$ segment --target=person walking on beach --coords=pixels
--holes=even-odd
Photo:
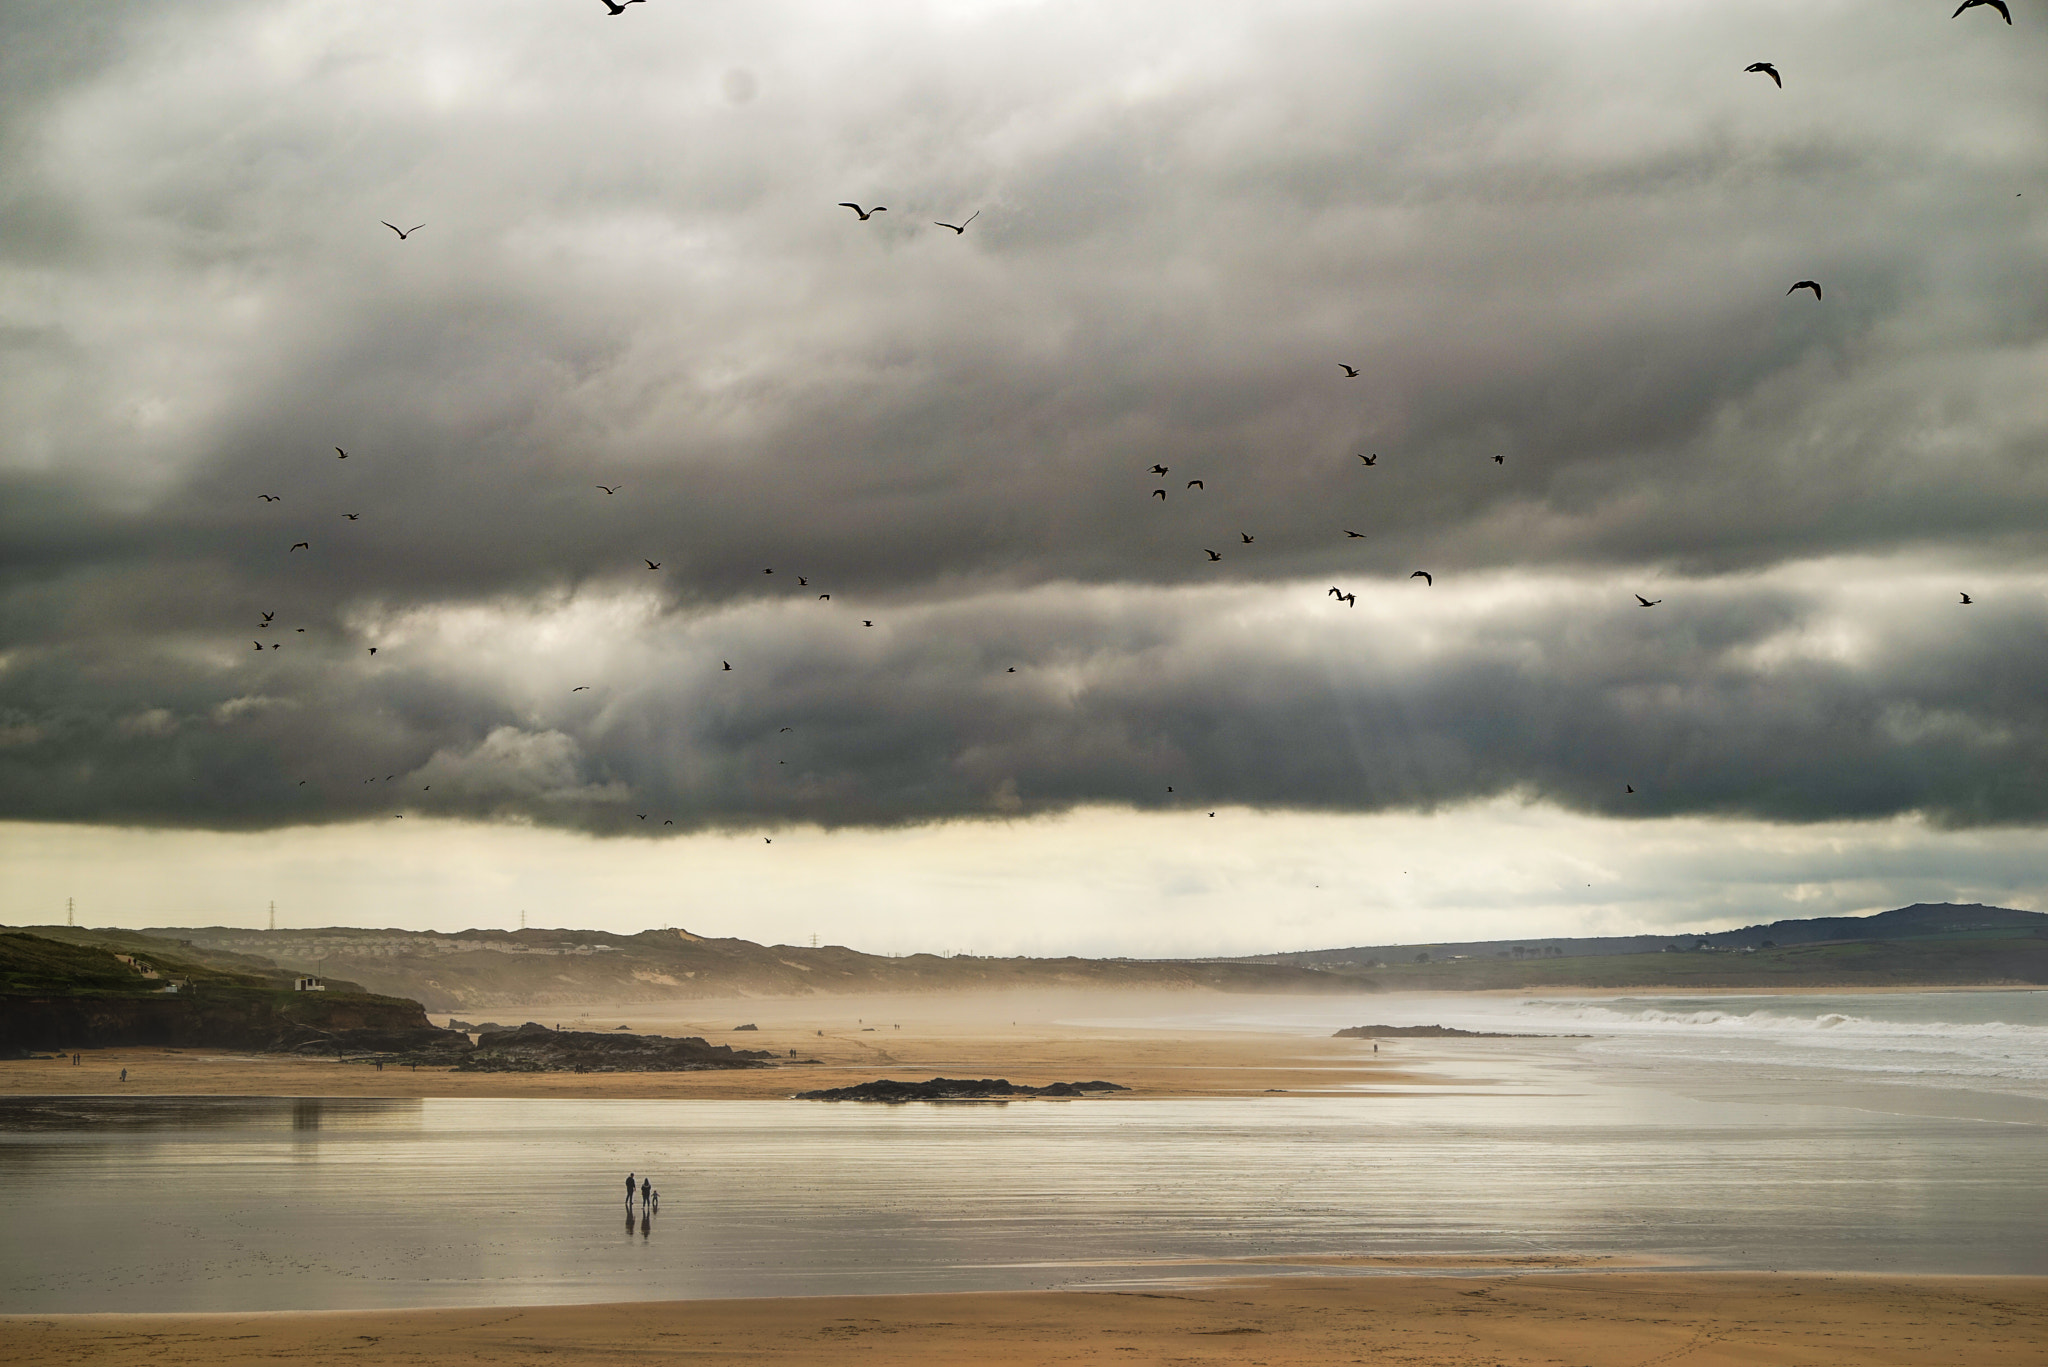
[[[660,1200],[658,1190],[651,1191],[651,1210],[658,1213]]]
[[[122,1068],[120,1075],[120,1080],[123,1084],[127,1079],[128,1069]]]
[[[626,1202],[628,1206],[632,1205],[636,1189],[636,1176],[630,1172],[625,1181],[626,1193]]]
[[[651,1184],[651,1179],[641,1178],[640,1193],[643,1206],[650,1204],[652,1191]]]

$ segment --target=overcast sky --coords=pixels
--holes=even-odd
[[[308,920],[409,925],[551,923],[993,951],[1171,953],[1740,922],[1947,899],[2043,904],[2048,790],[2048,8],[2015,0],[2014,24],[1942,3],[1337,4],[644,2],[613,18],[599,2],[17,4],[0,13],[0,842],[0,917],[49,922],[75,894],[94,924],[256,923],[272,897]]]

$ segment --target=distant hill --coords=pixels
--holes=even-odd
[[[482,1007],[683,1000],[715,997],[1036,989],[1193,988],[1241,992],[1356,992],[1373,990],[1369,982],[1304,966],[1200,961],[911,955],[898,958],[863,953],[846,947],[766,946],[740,939],[714,939],[671,928],[630,935],[564,930],[429,932],[340,928],[270,931],[211,927],[153,930],[145,933],[229,963],[254,959],[286,969],[347,977],[374,992],[413,998],[434,1011],[467,1011]]]
[[[294,991],[290,974],[274,965],[209,954],[171,940],[121,930],[105,934],[59,927],[62,936],[0,930],[0,1057],[22,1057],[34,1051],[137,1045],[201,1046],[259,1049],[414,1049],[462,1038],[431,1026],[417,1002],[366,993],[353,983],[329,980],[321,991]]]
[[[1917,904],[1867,916],[1785,920],[1724,931],[1607,937],[1538,937],[1513,940],[1365,946],[1251,956],[1227,962],[1310,968],[1337,976],[1366,976],[1386,990],[1472,990],[1556,987],[1754,987],[2048,984],[2048,914],[1974,904]]]

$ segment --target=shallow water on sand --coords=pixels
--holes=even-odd
[[[1473,1084],[1390,1095],[883,1107],[768,1101],[361,1100],[150,1098],[0,1100],[0,1311],[304,1309],[1089,1286],[1195,1273],[1219,1258],[1304,1254],[1577,1253],[1655,1256],[1694,1266],[2048,1274],[2048,1189],[2040,1180],[2048,1116],[1999,1119],[1861,1105],[1850,1095],[1739,1101],[1607,1078],[1573,1060],[1577,1041],[1462,1044]],[[650,1175],[664,1197],[661,1214],[629,1220],[620,1198],[628,1169]]]

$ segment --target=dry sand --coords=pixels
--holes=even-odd
[[[1298,1276],[1124,1292],[1060,1292],[643,1303],[596,1306],[257,1315],[0,1317],[0,1365],[123,1367],[172,1363],[233,1367],[298,1363],[420,1367],[706,1363],[1045,1364],[1401,1364],[1428,1367],[1989,1367],[2048,1363],[2048,1278],[1902,1278],[1619,1272],[1478,1275]]]
[[[1372,1042],[1241,1031],[1196,1031],[1157,1026],[1078,1026],[1060,1021],[1211,1010],[1228,997],[1122,993],[1110,996],[815,998],[579,1008],[563,1007],[464,1012],[464,1020],[515,1025],[530,1019],[567,1029],[609,1030],[621,1024],[644,1033],[703,1036],[712,1043],[772,1051],[786,1062],[772,1071],[582,1074],[471,1074],[432,1068],[412,1070],[314,1058],[146,1048],[89,1051],[81,1068],[56,1060],[0,1061],[0,1094],[260,1095],[754,1099],[888,1078],[1000,1077],[1016,1083],[1106,1080],[1130,1087],[1141,1098],[1353,1093],[1426,1081],[1427,1061],[1467,1041],[1385,1040],[1375,1056]],[[1339,1006],[1356,1024],[1376,1021],[1370,1001]],[[1471,1041],[1481,1047],[1514,1041]]]

